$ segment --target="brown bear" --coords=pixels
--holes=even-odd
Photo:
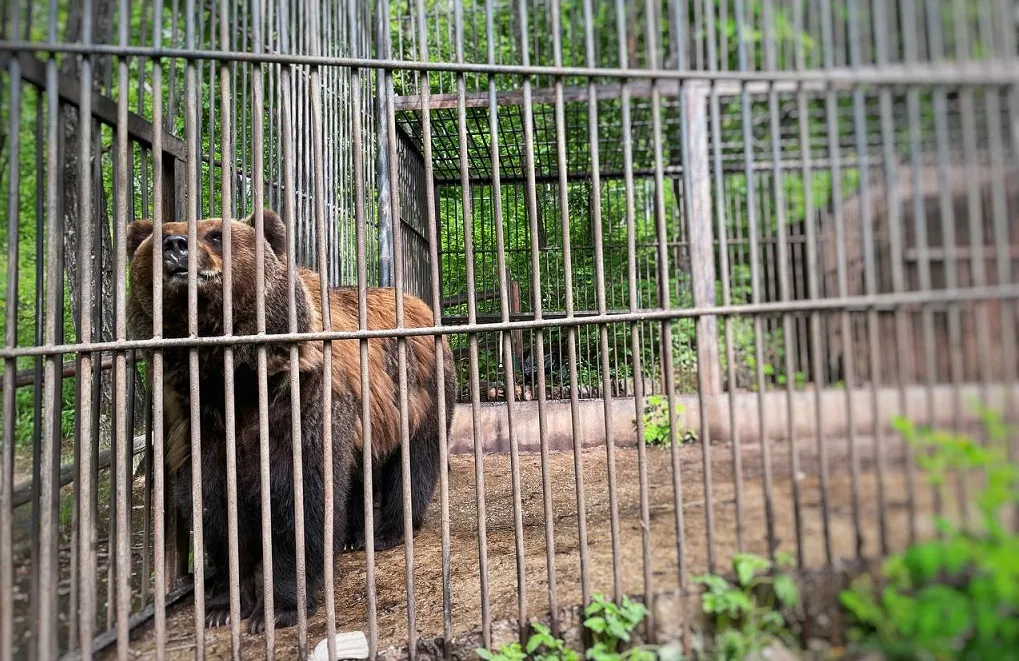
[[[335,550],[364,548],[360,352],[358,340],[332,341],[331,384],[323,384],[323,341],[299,341],[299,390],[307,591],[309,613],[315,610],[317,589],[322,586],[324,544],[323,387],[332,388],[332,437]],[[163,271],[163,338],[188,337],[188,251],[196,251],[198,336],[223,335],[223,220],[216,218],[197,221],[197,245],[189,247],[187,222],[164,222],[161,238],[153,237],[151,221],[139,220],[128,225],[126,248],[130,264],[130,288],[127,307],[129,332],[135,340],[153,337],[153,268]],[[279,627],[293,626],[297,617],[296,548],[294,517],[290,358],[290,343],[267,343],[268,420],[271,476],[271,526],[275,624]],[[220,578],[211,585],[206,603],[206,625],[221,626],[228,620],[224,346],[210,344],[198,348],[203,528],[206,557]],[[241,613],[252,633],[264,630],[264,614],[254,573],[262,562],[257,344],[233,344]],[[391,548],[403,540],[402,470],[400,441],[398,345],[396,338],[371,338],[369,343],[369,371],[376,551]],[[412,517],[414,531],[419,531],[438,479],[440,414],[450,429],[454,407],[455,377],[448,343],[443,338],[445,411],[438,410],[434,339],[431,335],[406,338]],[[266,335],[290,333],[290,305],[285,225],[274,211],[263,211],[263,237],[256,237],[255,216],[231,222],[232,307],[234,335],[256,335],[256,241],[264,240],[264,300]],[[192,512],[189,348],[162,348],[166,456],[176,504],[187,516]],[[298,333],[323,330],[320,275],[298,266],[294,301]],[[329,289],[330,329],[358,329],[358,290],[354,286]],[[396,328],[395,289],[371,287],[367,292],[369,329]],[[433,326],[432,310],[416,296],[404,294],[405,327]]]

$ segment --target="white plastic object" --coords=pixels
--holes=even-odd
[[[353,631],[336,634],[335,639],[336,659],[367,659],[369,655],[369,648],[367,639],[364,633],[360,631]],[[329,661],[328,638],[320,641],[310,656],[308,661]]]

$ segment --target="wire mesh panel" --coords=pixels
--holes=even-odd
[[[649,609],[637,637],[651,645],[680,641],[688,653],[700,635],[687,598],[699,591],[693,577],[728,568],[735,554],[792,555],[796,569],[833,571],[934,535],[930,514],[972,520],[972,484],[961,475],[946,494],[928,489],[892,419],[971,432],[981,420],[971,400],[1015,418],[1017,397],[1016,299],[1019,294],[1019,81],[1015,6],[1007,1],[729,0],[418,0],[414,2],[13,0],[0,7],[0,183],[2,187],[3,447],[0,477],[0,658],[306,658],[322,639],[329,659],[342,654],[336,632],[362,630],[372,657],[455,656],[529,637],[538,622],[579,646],[586,605],[635,597]]]

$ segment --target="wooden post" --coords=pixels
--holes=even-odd
[[[684,112],[688,134],[688,164],[690,189],[687,193],[688,198],[691,271],[694,305],[699,308],[715,305],[715,270],[712,203],[707,130],[708,86],[703,83],[687,83]],[[698,317],[696,333],[700,395],[714,395],[721,393],[721,378],[718,341],[717,318],[713,315]]]
[[[521,312],[521,295],[520,286],[518,282],[512,279],[509,269],[507,269],[507,280],[509,284],[510,292],[509,291],[510,298],[509,305],[511,317]],[[511,336],[518,363],[514,372],[520,373],[523,368],[523,357],[524,351],[522,331],[518,329],[513,331]]]

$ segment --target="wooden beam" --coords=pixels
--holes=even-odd
[[[797,83],[786,81],[780,81],[773,84],[765,82],[750,82],[745,87],[751,96],[767,95],[772,88],[779,93],[794,93],[802,89],[812,92],[824,92],[825,84],[816,82]],[[402,95],[395,97],[394,106],[396,111],[421,110],[423,106],[422,95]],[[432,94],[429,103],[429,109],[453,109],[458,107],[458,94]],[[570,86],[563,89],[563,98],[565,103],[587,102],[589,93],[589,86]],[[523,90],[497,92],[496,101],[497,106],[523,106]],[[627,84],[631,99],[651,98],[651,81],[633,81]],[[721,81],[714,84],[714,91],[721,96],[736,96],[741,94],[744,86],[735,81]],[[598,99],[619,99],[621,83],[595,85],[595,93]],[[534,104],[551,104],[555,102],[555,88],[544,87],[532,90],[531,98]],[[489,92],[465,94],[465,108],[489,108]],[[679,96],[679,80],[660,80],[657,85],[659,93],[664,96]],[[689,82],[688,86],[707,86],[704,82]]]
[[[691,83],[687,88],[683,111],[688,135],[689,177],[690,189],[687,193],[689,214],[690,257],[694,307],[703,308],[715,305],[715,269],[711,180],[707,133],[709,129],[707,114],[708,102],[708,85]],[[720,359],[716,316],[711,315],[698,317],[696,337],[698,360],[699,388],[702,397],[721,393]]]
[[[33,483],[32,478],[16,482],[14,486],[12,507],[16,508],[31,502]],[[75,478],[77,467],[72,463],[61,464],[59,475],[59,487],[63,487],[73,482]],[[132,458],[146,450],[147,442],[146,434],[134,437],[130,453]],[[111,450],[107,449],[99,453],[98,459],[97,470],[102,471],[110,467],[112,460]]]
[[[468,303],[469,297],[469,293],[463,293],[448,297],[442,300],[442,309],[453,306]],[[475,293],[474,298],[476,302],[481,301],[498,299],[500,295],[498,290],[493,289]]]
[[[34,56],[27,53],[19,53],[17,57],[20,64],[22,79],[42,90],[47,90],[46,63]],[[128,111],[128,135],[131,140],[151,149],[153,138],[153,124],[140,115]],[[97,94],[93,94],[91,114],[94,119],[113,128],[117,127],[117,102]],[[57,92],[61,102],[80,108],[80,82],[72,77],[58,73],[57,82]],[[183,162],[186,157],[186,143],[164,130],[163,135],[163,152]],[[6,68],[11,58],[10,53],[0,53],[0,68]]]

